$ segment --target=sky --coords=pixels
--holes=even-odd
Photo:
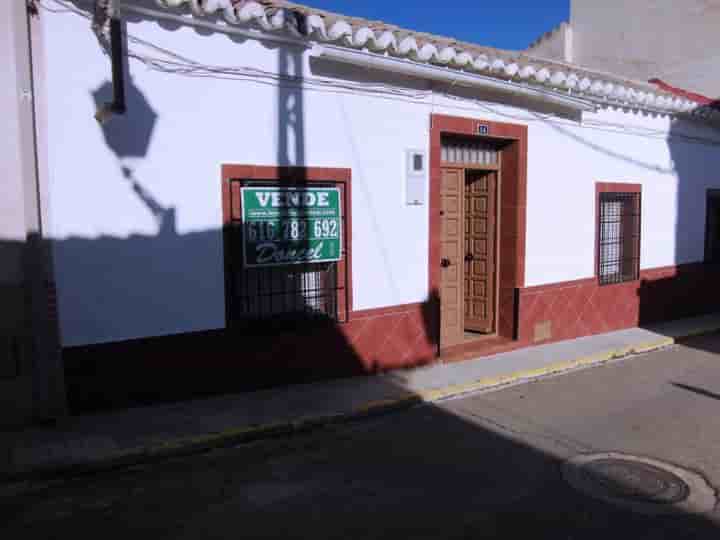
[[[343,14],[381,21],[413,30],[428,32],[482,45],[505,49],[522,50],[542,34],[554,28],[561,22],[569,19],[569,0],[516,0],[503,2],[483,0],[448,0],[441,2],[434,0],[294,0],[299,3]]]

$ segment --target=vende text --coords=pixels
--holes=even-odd
[[[324,192],[315,193],[311,192],[257,192],[256,197],[261,207],[267,207],[269,203],[271,207],[325,207],[329,206],[328,197],[330,193]]]

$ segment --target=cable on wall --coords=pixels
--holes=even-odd
[[[229,80],[274,86],[292,85],[308,91],[355,95],[360,94],[383,99],[396,100],[428,107],[432,110],[442,106],[434,100],[439,95],[451,101],[465,103],[473,106],[455,104],[444,107],[460,111],[473,111],[482,110],[491,114],[521,122],[538,123],[570,128],[616,133],[656,140],[682,140],[686,142],[720,147],[720,139],[716,139],[651,128],[585,118],[580,123],[558,118],[552,115],[529,112],[525,114],[513,113],[479,99],[458,96],[434,89],[432,85],[429,90],[408,90],[382,83],[348,82],[313,76],[298,77],[280,74],[246,66],[227,66],[207,64],[195,61],[133,35],[127,32],[128,56],[152,71],[181,76]],[[89,14],[72,5],[66,0],[40,0],[40,7],[52,13],[71,13],[88,19],[92,18]],[[46,6],[49,1],[65,9],[56,9]],[[139,52],[137,47],[146,49],[153,54]]]

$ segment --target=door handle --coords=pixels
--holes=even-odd
[[[451,265],[451,261],[447,258],[442,258],[440,263],[441,265],[441,267],[446,268],[450,266]]]
[[[471,253],[467,253],[464,258],[465,261],[468,262],[473,261],[474,259],[474,255]]]

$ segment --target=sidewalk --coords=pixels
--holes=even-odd
[[[720,313],[707,316],[659,324],[647,329],[636,328],[530,348],[462,362],[438,365],[368,377],[359,377],[165,405],[160,405],[80,417],[71,417],[55,428],[34,428],[19,432],[0,433],[0,481],[17,480],[38,476],[95,470],[189,453],[209,448],[308,429],[321,425],[379,413],[421,402],[433,402],[466,393],[500,386],[594,364],[671,345],[679,339],[720,329]]]

